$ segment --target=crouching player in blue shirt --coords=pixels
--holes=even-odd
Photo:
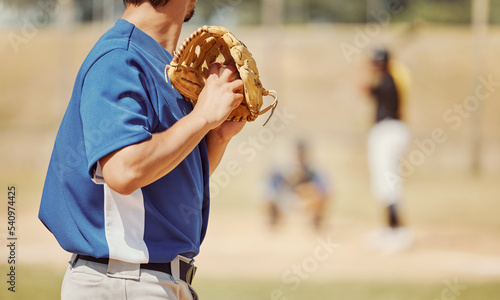
[[[193,15],[197,0],[124,0],[126,7],[123,17],[96,44],[84,62],[77,76],[72,96],[58,132],[48,170],[40,207],[39,217],[65,250],[73,254],[62,285],[62,299],[198,299],[190,284],[195,272],[193,259],[198,253],[207,228],[209,205],[209,176],[218,165],[228,143],[244,126],[245,122],[224,122],[229,114],[242,100],[242,80],[230,80],[236,69],[229,67],[219,74],[220,65],[212,64],[208,79],[195,108],[165,81],[164,69],[173,57],[183,23]]]

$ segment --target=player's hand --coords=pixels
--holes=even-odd
[[[209,75],[206,81],[205,86],[201,92],[198,99],[197,104],[194,108],[193,112],[198,114],[207,121],[208,125],[211,129],[218,127],[224,122],[232,111],[234,109],[239,106],[243,99],[243,82],[241,79],[237,79],[234,73],[237,72],[235,66],[228,65],[221,73],[221,63],[215,63],[210,66]]]
[[[222,124],[212,130],[209,134],[212,135],[217,135],[219,141],[226,142],[228,141],[234,136],[238,134],[243,128],[247,122],[245,121],[236,122],[232,121],[224,121]]]

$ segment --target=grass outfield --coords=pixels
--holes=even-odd
[[[481,300],[496,300],[500,294],[500,282],[476,283],[454,282],[431,283],[365,282],[361,281],[357,282],[336,281],[328,282],[304,282],[294,291],[288,286],[278,281],[266,281],[234,278],[222,279],[196,278],[194,286],[202,300],[227,300],[231,299],[246,300],[266,299],[279,300],[309,299],[376,300],[431,300],[440,299]],[[60,287],[63,274],[59,271],[37,267],[22,266],[18,271],[16,293],[8,292],[6,284],[2,283],[1,299],[25,299],[36,300],[59,299]],[[5,264],[1,269],[6,270]]]

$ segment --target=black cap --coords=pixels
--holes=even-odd
[[[381,48],[382,49],[378,49],[374,50],[371,56],[372,60],[375,62],[388,62],[390,56],[388,50]]]

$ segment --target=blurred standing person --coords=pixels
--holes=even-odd
[[[404,226],[400,212],[402,197],[402,180],[400,176],[399,161],[409,143],[410,137],[410,131],[402,119],[402,112],[403,100],[408,84],[408,77],[403,66],[397,64],[391,59],[389,51],[385,49],[380,49],[373,52],[371,59],[371,64],[373,75],[368,90],[375,103],[376,108],[375,123],[370,130],[368,136],[368,160],[373,192],[374,196],[383,204],[386,214],[385,227],[375,232],[371,246],[375,249],[388,253],[401,251],[409,247],[412,239],[410,233]]]
[[[325,179],[325,175],[320,173],[313,167],[309,157],[309,147],[304,141],[300,140],[295,144],[295,153],[294,162],[289,164],[290,168],[276,168],[272,170],[268,180],[265,192],[265,197],[268,206],[269,220],[271,227],[275,227],[280,221],[285,213],[296,206],[300,206],[303,211],[310,219],[312,225],[315,230],[320,230],[324,223],[325,213],[325,209],[330,193]]]

